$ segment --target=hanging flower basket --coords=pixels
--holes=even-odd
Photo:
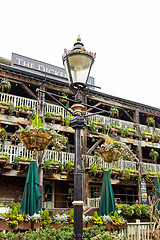
[[[36,151],[40,151],[45,150],[50,143],[53,139],[52,134],[51,132],[44,131],[34,128],[36,129],[21,130],[18,135],[19,138],[23,144],[26,148],[28,150]]]
[[[155,119],[153,117],[149,117],[149,115],[146,120],[146,121],[148,128],[151,126],[154,128],[155,131]]]
[[[26,148],[27,150],[36,151],[44,151],[52,141],[54,142],[54,146],[59,149],[65,148],[64,144],[66,139],[65,137],[57,133],[56,131],[52,130],[48,130],[43,127],[43,122],[42,122],[40,117],[39,116],[37,121],[37,115],[33,121],[32,120],[32,125],[29,127],[25,129],[22,128],[20,129],[16,132],[19,138]]]
[[[117,117],[118,119],[119,115],[119,111],[116,106],[115,106],[111,107],[111,109],[112,117],[116,118]]]
[[[149,154],[152,160],[155,162],[157,161],[159,154],[158,152],[153,149],[151,149],[151,152]]]
[[[11,87],[11,85],[8,79],[7,78],[5,73],[4,72],[4,76],[1,80],[0,85],[0,90],[3,92],[9,92],[9,91]]]
[[[106,162],[110,162],[108,163],[115,161],[119,161],[121,159],[134,160],[136,157],[130,148],[125,143],[121,143],[116,141],[112,141],[110,137],[107,137],[105,144],[98,148],[97,152],[100,157]]]

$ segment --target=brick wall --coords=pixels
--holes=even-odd
[[[0,176],[0,203],[7,203],[11,201],[19,202],[22,198],[23,193],[25,184],[26,178],[14,177],[4,176]]]

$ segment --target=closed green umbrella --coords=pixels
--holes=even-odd
[[[110,179],[109,173],[108,171],[104,171],[104,173],[102,185],[101,197],[100,202],[98,214],[100,216],[109,215],[109,213],[113,212],[113,215],[116,210],[116,207],[114,197],[113,191]]]
[[[39,191],[39,180],[37,170],[36,161],[32,160],[29,165],[27,177],[24,190],[20,209],[23,213],[28,214],[31,216],[35,213],[38,213],[41,209],[40,205],[40,201],[41,195]]]

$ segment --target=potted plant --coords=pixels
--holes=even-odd
[[[7,91],[5,92],[9,92],[10,88],[11,90],[11,85],[5,73],[4,72],[4,76],[1,80],[0,85],[0,89],[2,92]]]

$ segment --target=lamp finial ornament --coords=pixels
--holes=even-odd
[[[81,38],[80,35],[78,35],[77,40],[77,42],[81,42]]]

